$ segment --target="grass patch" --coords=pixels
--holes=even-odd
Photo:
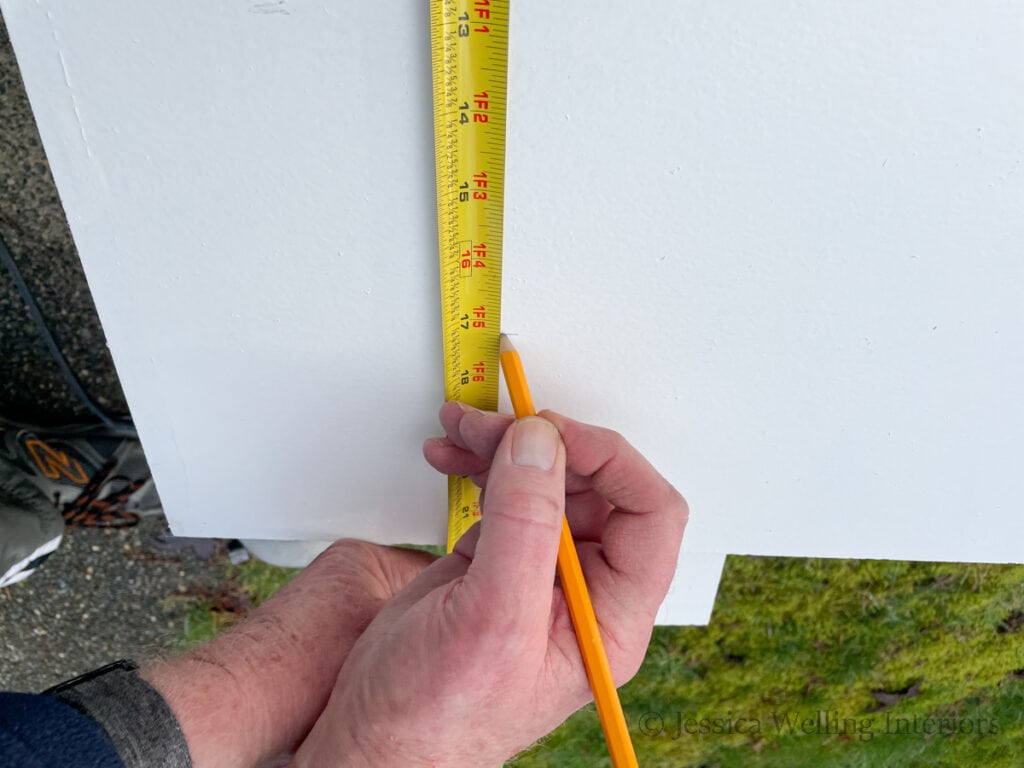
[[[165,599],[165,610],[178,606],[184,609],[183,626],[176,643],[181,651],[212,638],[245,616],[253,608],[267,599],[296,574],[299,569],[276,567],[254,559],[238,565],[229,565],[226,570],[226,580],[223,586],[215,591],[201,590],[172,595]]]
[[[696,767],[907,766],[1018,765],[1010,746],[1024,740],[1024,641],[1019,611],[1024,607],[1024,567],[877,561],[733,557],[727,559],[713,619],[708,627],[657,627],[641,672],[620,693],[641,765],[668,768]],[[609,766],[595,711],[589,706],[510,765],[520,768],[539,766]]]
[[[242,590],[252,601],[253,606],[258,605],[266,600],[293,577],[301,569],[272,566],[256,559],[252,559],[239,565],[232,565],[229,570],[228,575],[236,580]]]
[[[1020,763],[1013,746],[1024,741],[1024,566],[744,557],[728,557],[712,621],[708,627],[657,627],[641,671],[620,693],[640,763],[647,768],[801,768],[822,765],[873,768],[880,766],[1013,766]],[[595,710],[589,705],[508,766],[578,768],[610,765]],[[231,581],[253,606],[265,599],[295,572],[252,562],[230,569]],[[182,642],[192,644],[215,634],[232,621],[212,615],[219,596],[209,596],[190,610]]]

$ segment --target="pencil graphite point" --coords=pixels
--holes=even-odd
[[[499,337],[499,355],[509,351],[516,351],[514,346],[509,338],[506,334],[502,333]]]

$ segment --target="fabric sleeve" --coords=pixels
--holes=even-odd
[[[72,765],[87,768],[125,768],[110,738],[98,723],[52,695],[0,692],[0,765],[28,768],[67,768]]]
[[[139,675],[134,661],[121,660],[54,687],[43,693],[58,699],[94,721],[103,729],[126,768],[193,768],[185,739],[175,715],[160,693]]]

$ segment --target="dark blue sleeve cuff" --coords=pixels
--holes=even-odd
[[[93,720],[51,695],[0,692],[0,765],[34,768],[125,768],[106,732]]]

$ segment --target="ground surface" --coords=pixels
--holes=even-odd
[[[110,660],[127,656],[146,657],[168,652],[183,632],[184,604],[167,598],[178,593],[198,593],[222,583],[227,559],[221,545],[208,559],[188,551],[163,551],[156,536],[166,528],[162,518],[146,519],[139,528],[122,531],[70,531],[59,549],[29,580],[0,591],[0,689],[37,690]],[[128,412],[48,165],[5,29],[0,20],[0,238],[4,239],[60,348],[89,396],[113,417],[125,416]],[[0,266],[0,417],[33,424],[54,425],[93,420],[73,395],[45,347],[9,274]]]
[[[209,598],[223,587],[228,559],[223,544],[211,543],[201,552],[160,539],[167,529],[163,517],[148,517],[137,528],[70,530],[59,548],[30,578],[0,591],[0,689],[37,691],[111,661],[126,657],[142,661],[165,657],[180,640],[191,597]]]
[[[0,20],[0,235],[13,255],[52,332],[84,388],[94,400],[114,416],[127,415],[127,409],[47,162],[5,28]],[[32,423],[60,424],[85,418],[88,413],[74,397],[39,340],[38,333],[8,275],[0,268],[0,415],[17,416]]]

